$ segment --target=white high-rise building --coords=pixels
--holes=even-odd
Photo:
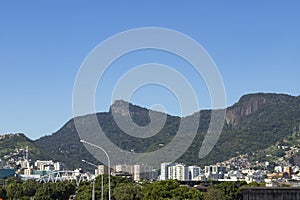
[[[165,163],[161,163],[161,171],[160,180],[168,180],[169,179],[168,176],[168,168],[172,163],[167,162]]]
[[[108,167],[105,165],[98,165],[97,173],[95,174],[99,175],[108,174]]]
[[[54,165],[54,170],[60,171],[63,170],[63,166],[61,162],[56,162],[52,165]]]
[[[188,180],[188,167],[186,165],[182,164],[176,164],[174,165],[170,165],[168,168],[168,179],[174,179],[184,181],[184,180]]]
[[[201,168],[198,166],[189,166],[188,168],[189,180],[194,180],[195,177],[199,176],[201,172]]]
[[[153,180],[157,178],[157,173],[153,168],[153,167],[145,165],[134,165],[133,167],[134,169],[133,178],[135,181],[139,181],[143,179],[149,180]]]
[[[55,170],[59,171],[62,170],[62,163],[58,162],[54,162],[51,160],[43,161],[37,160],[34,164],[34,166],[38,169],[36,170],[44,171],[44,170],[46,171]]]
[[[133,174],[134,171],[133,166],[134,165],[125,165],[127,164],[123,165],[119,164],[121,165],[115,165],[115,172],[127,172],[131,174]]]
[[[205,166],[205,174],[206,178],[215,179],[223,179],[224,177],[225,172],[226,174],[226,168],[225,166],[211,165],[209,166]]]
[[[132,175],[132,177],[135,181],[139,181],[143,179],[150,180],[155,180],[157,177],[157,170],[154,170],[153,167],[147,165],[143,165],[137,164],[135,165],[115,165],[115,173],[126,173]]]

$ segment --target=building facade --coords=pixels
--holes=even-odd
[[[189,166],[188,169],[189,180],[193,180],[201,174],[201,168],[198,166]]]
[[[170,165],[168,168],[168,179],[171,179],[183,181],[188,180],[188,167],[186,165],[182,164],[173,164],[175,165]]]
[[[168,180],[169,179],[168,176],[168,168],[172,163],[167,162],[165,163],[161,163],[161,171],[160,180]]]

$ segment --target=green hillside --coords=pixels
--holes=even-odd
[[[198,154],[203,140],[207,131],[210,120],[211,110],[206,110],[200,111],[200,120],[198,133],[188,151],[178,160],[187,164],[197,164],[202,166],[220,161],[226,160],[239,154],[254,152],[265,149],[286,138],[293,133],[293,127],[299,127],[300,121],[300,98],[283,94],[271,94],[257,93],[243,96],[237,103],[227,109],[226,120],[222,133],[217,143],[211,152],[203,159],[198,159]],[[121,148],[128,151],[134,150],[136,152],[149,152],[162,148],[161,144],[166,145],[172,140],[178,129],[181,119],[178,117],[167,115],[166,123],[161,131],[155,135],[149,138],[137,138],[124,133],[116,124],[111,113],[114,112],[118,115],[124,115],[124,107],[129,103],[122,101],[116,101],[108,112],[98,113],[97,117],[100,124],[105,133],[110,140]],[[68,122],[59,130],[51,135],[42,137],[34,142],[37,154],[59,161],[66,163],[66,166],[71,169],[81,167],[92,170],[90,166],[84,165],[81,160],[84,159],[95,163],[99,163],[84,147],[81,143],[74,124],[73,119]],[[149,112],[153,112],[135,105],[129,104],[130,115],[134,122],[142,126],[147,125],[150,121]],[[80,122],[86,123],[88,127],[89,115],[78,118]],[[6,146],[1,145],[0,152],[9,150]],[[93,131],[93,126],[87,129]],[[11,143],[17,144],[17,140]]]
[[[51,159],[52,157],[45,149],[41,148],[23,134],[19,133],[20,134],[10,134],[5,136],[5,138],[1,139],[0,142],[0,158],[3,160],[7,160],[12,158],[16,158],[25,156],[25,149],[28,148],[28,153],[30,156],[30,160],[34,160],[41,159],[39,160]]]

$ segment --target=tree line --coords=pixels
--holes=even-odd
[[[212,184],[201,191],[195,188],[181,185],[175,180],[157,181],[151,182],[147,181],[143,181],[139,183],[133,181],[126,178],[112,176],[111,179],[111,199],[114,200],[237,200],[242,199],[241,192],[241,187],[250,187],[254,186],[257,187],[262,185],[254,183],[247,185],[246,182],[225,182],[214,184]],[[92,199],[93,182],[91,181],[81,182],[77,188],[75,181],[74,182],[41,183],[31,180],[23,181],[17,178],[10,178],[5,180],[5,186],[0,188],[0,199],[7,200],[13,200],[17,199],[22,200],[29,200],[33,199],[38,200],[67,200],[72,195],[76,195],[76,199],[84,200],[88,200]],[[101,199],[102,194],[101,181],[101,176],[98,176],[95,181],[95,199]],[[109,190],[108,185],[108,176],[104,174],[103,181],[103,195],[104,199],[108,199]]]

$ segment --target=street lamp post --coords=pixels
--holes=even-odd
[[[92,200],[95,200],[95,180],[94,178],[93,183],[92,196]]]
[[[103,200],[103,174],[101,174],[101,200]],[[93,181],[93,189],[92,196],[92,200],[95,200],[95,178]],[[95,167],[97,170],[98,166],[92,163],[85,160],[83,160],[81,161]]]
[[[108,160],[108,185],[109,189],[108,187],[109,191],[109,200],[111,200],[111,192],[110,177],[110,159],[107,153],[103,148],[92,143],[88,142],[84,140],[80,140],[80,142],[84,143],[97,148],[103,151],[105,154]],[[102,183],[102,190],[103,188],[103,181]],[[103,179],[103,174],[102,176],[102,181]],[[103,194],[102,192],[102,196],[103,198]]]
[[[104,196],[103,187],[103,182],[104,170],[103,173],[101,176],[101,191],[102,189],[101,194],[101,200],[103,200],[103,194]]]

